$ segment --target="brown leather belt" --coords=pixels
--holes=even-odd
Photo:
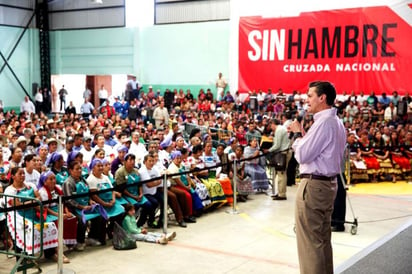
[[[300,177],[301,179],[304,178],[318,180],[331,181],[335,179],[337,177],[335,176],[331,176],[331,177],[319,175],[313,174],[301,174]]]

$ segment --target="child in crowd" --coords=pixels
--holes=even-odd
[[[137,227],[135,215],[135,210],[134,206],[130,204],[124,205],[126,214],[124,219],[122,223],[122,227],[137,241],[143,241],[162,244],[166,244],[172,240],[176,237],[176,232],[169,233],[166,236],[160,233],[154,232],[148,232],[145,228],[141,228]]]

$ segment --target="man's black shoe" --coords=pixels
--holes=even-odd
[[[274,199],[272,200],[287,200],[287,198],[285,197],[276,196],[272,198]]]
[[[344,232],[345,230],[345,226],[343,225],[338,225],[334,226],[331,226],[331,231],[334,232]]]
[[[184,221],[188,223],[196,223],[196,218],[192,216],[184,218]]]

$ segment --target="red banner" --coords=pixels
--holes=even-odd
[[[279,18],[241,17],[239,23],[239,80],[238,85],[239,91],[244,92],[261,89],[265,91],[270,88],[276,92],[281,87],[285,92],[290,93],[294,90],[306,91],[309,82],[316,80],[327,80],[334,83],[339,93],[354,91],[358,94],[361,90],[367,93],[374,90],[377,95],[383,92],[390,94],[396,89],[401,95],[412,88],[412,32],[411,25],[388,7],[360,8],[303,13],[296,17]],[[412,14],[411,8],[405,4],[406,14]]]

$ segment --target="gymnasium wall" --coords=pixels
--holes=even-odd
[[[21,84],[31,96],[32,94],[32,83],[39,83],[40,75],[38,31],[37,29],[27,29],[25,33],[18,44],[17,43],[24,29],[18,27],[0,26],[0,46],[1,52],[6,59],[10,56],[9,60],[7,61],[11,68],[11,71],[8,66],[4,66],[5,63],[1,57],[0,62],[0,68],[4,67],[2,73],[0,73],[0,100],[2,100],[6,111],[12,108],[14,109],[18,109],[22,100],[26,94],[23,89],[19,84],[12,72],[12,70],[19,80]],[[11,54],[14,47],[15,47],[13,54]]]

